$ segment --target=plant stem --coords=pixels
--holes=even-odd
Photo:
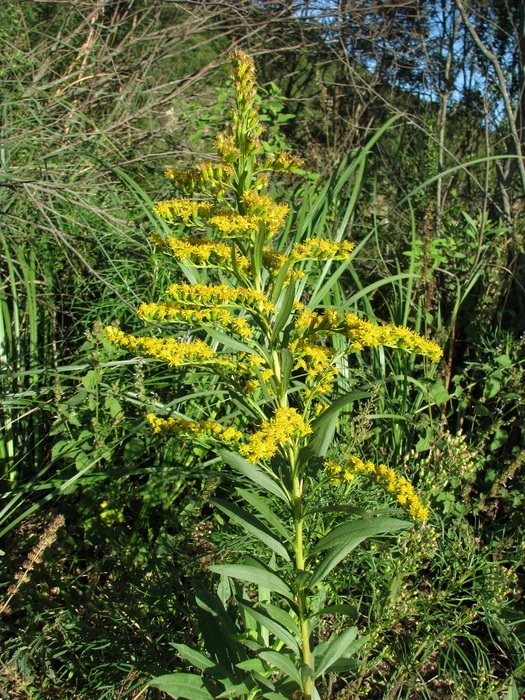
[[[297,598],[302,645],[302,661],[304,667],[311,667],[311,656],[308,619],[308,612],[306,594],[306,589],[304,586],[304,561],[303,526],[302,484],[297,474],[293,474],[293,492],[295,543],[295,555],[297,582],[298,589],[297,594]],[[303,691],[305,700],[310,700],[311,696],[311,678],[309,675],[303,682]]]

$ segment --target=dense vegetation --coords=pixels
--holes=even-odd
[[[408,326],[443,346],[446,358],[437,367],[379,347],[356,354],[346,377],[347,387],[369,394],[338,417],[337,440],[364,459],[385,463],[411,480],[431,514],[427,522],[397,536],[370,538],[331,573],[323,594],[327,611],[315,633],[319,643],[353,623],[367,640],[344,671],[325,675],[318,684],[321,698],[447,698],[515,700],[525,688],[524,567],[524,460],[525,290],[523,237],[524,145],[523,3],[365,3],[232,1],[172,3],[165,0],[79,0],[73,3],[5,0],[0,7],[0,73],[2,84],[0,199],[0,355],[2,498],[1,505],[0,698],[69,698],[162,697],[146,684],[150,677],[187,667],[172,644],[203,648],[198,601],[218,581],[209,566],[240,554],[266,555],[209,498],[226,499],[239,483],[209,447],[153,434],[144,417],[150,412],[196,419],[217,410],[217,399],[197,374],[121,353],[102,331],[109,322],[136,333],[145,326],[134,313],[141,302],[153,302],[184,274],[150,240],[167,232],[153,205],[172,196],[164,168],[190,166],[208,157],[233,105],[228,53],[239,46],[255,56],[265,152],[290,151],[304,159],[304,171],[273,176],[271,196],[290,205],[289,234],[305,229],[355,242],[359,252],[334,280],[318,268],[319,307],[342,304],[367,320]],[[369,513],[389,505],[378,487],[362,485],[351,492],[351,505]],[[317,506],[333,506],[329,490]]]

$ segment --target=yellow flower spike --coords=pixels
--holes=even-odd
[[[182,418],[176,418],[170,417],[166,419],[155,416],[153,413],[148,413],[146,417],[154,433],[172,433],[176,435],[180,433],[184,433],[194,437],[215,437],[227,442],[236,441],[240,441],[243,437],[241,432],[231,427],[224,428],[217,422],[208,420],[192,421]]]
[[[359,457],[353,455],[347,458],[345,466],[337,465],[338,469],[334,468],[335,463],[331,461],[325,462],[325,467],[332,483],[349,483],[357,474],[366,474],[383,487],[387,493],[395,494],[397,503],[415,520],[420,520],[424,522],[428,519],[429,511],[419,500],[412,485],[405,477],[398,477],[393,469],[383,464],[376,465],[370,461],[363,462]]]
[[[183,364],[205,364],[217,358],[217,353],[203,341],[198,340],[188,343],[183,343],[173,338],[164,339],[158,338],[138,337],[126,334],[114,326],[105,327],[106,336],[110,342],[133,353],[141,353],[166,363],[170,366],[179,366]]]
[[[244,193],[241,201],[246,209],[247,215],[255,220],[260,220],[264,222],[268,229],[268,237],[274,236],[282,226],[289,212],[289,206],[286,204],[277,204],[271,197],[260,194],[254,190],[249,190]]]
[[[212,284],[205,285],[200,283],[191,284],[187,283],[171,284],[167,289],[166,293],[178,302],[184,304],[205,305],[210,305],[214,306],[228,304],[236,305],[249,309],[256,309],[261,305],[271,311],[274,307],[263,292],[241,287],[230,287],[224,284],[220,284],[216,285]]]
[[[421,354],[428,357],[433,362],[437,362],[441,359],[443,352],[439,345],[422,337],[417,333],[405,327],[390,325],[379,326],[359,318],[355,313],[348,313],[345,318],[345,328],[346,334],[352,344],[350,350],[361,350],[365,347],[377,347],[381,345],[402,349],[408,352]]]
[[[298,262],[303,260],[312,259],[325,260],[329,259],[342,260],[349,259],[352,252],[356,245],[348,241],[340,242],[334,242],[324,239],[311,238],[304,242],[295,244],[290,252],[289,259],[292,262]]]
[[[208,202],[202,202],[181,198],[158,202],[155,206],[155,212],[162,218],[167,221],[173,221],[177,219],[186,224],[197,223],[197,219],[207,220],[214,208],[212,203]]]

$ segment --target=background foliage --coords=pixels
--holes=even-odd
[[[331,582],[328,597],[354,606],[361,631],[374,630],[353,673],[332,678],[325,698],[515,698],[525,686],[523,606],[523,419],[524,329],[523,173],[516,157],[523,147],[523,3],[445,3],[225,2],[77,0],[73,3],[6,1],[0,5],[0,74],[2,81],[0,200],[0,355],[2,499],[0,505],[2,611],[0,694],[7,698],[91,698],[136,697],[148,679],[178,664],[169,643],[198,644],[192,579],[209,580],[208,566],[225,551],[243,551],[236,530],[210,506],[209,497],[230,491],[214,455],[191,450],[184,442],[157,442],[143,423],[149,409],[184,402],[195,412],[214,405],[193,377],[123,357],[107,344],[99,329],[115,317],[129,327],[139,300],[152,301],[167,283],[166,268],[147,238],[160,227],[151,205],[167,193],[163,167],[190,163],[208,150],[230,107],[227,53],[236,44],[256,57],[268,147],[289,148],[306,159],[310,179],[305,187],[291,179],[275,183],[275,195],[291,202],[296,226],[303,210],[316,207],[315,226],[344,233],[362,246],[358,261],[344,272],[332,292],[372,318],[410,325],[445,345],[447,361],[431,375],[410,360],[377,352],[360,365],[358,381],[373,393],[366,410],[341,422],[340,430],[354,450],[371,437],[377,457],[392,455],[432,504],[432,522],[387,552],[381,540],[370,543]],[[398,117],[366,155],[361,150],[391,117]],[[373,489],[360,497],[364,508],[378,505]],[[345,169],[360,156],[363,167],[345,179]],[[326,636],[339,621],[326,616]]]

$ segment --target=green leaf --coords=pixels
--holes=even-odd
[[[293,536],[286,528],[279,518],[270,507],[267,501],[253,492],[238,487],[236,490],[245,500],[257,510],[260,514],[287,542],[293,542]]]
[[[255,276],[258,276],[260,272],[262,267],[263,253],[263,249],[265,242],[267,238],[267,228],[263,222],[259,220],[258,230],[255,236],[254,248],[253,250],[254,270]]]
[[[519,692],[516,683],[514,679],[511,679],[507,691],[507,700],[519,700]]]
[[[112,418],[115,418],[121,414],[123,410],[121,405],[119,401],[115,398],[106,397],[105,402],[105,408],[108,409]]]
[[[504,354],[499,356],[495,357],[495,361],[502,367],[506,368],[510,368],[512,366],[512,362],[508,354]]]
[[[311,589],[323,580],[326,575],[343,559],[364,540],[369,537],[381,534],[390,533],[411,527],[411,524],[405,521],[387,517],[382,517],[371,520],[359,520],[346,523],[337,527],[318,542],[311,551],[310,556],[314,555],[326,549],[331,549],[316,568],[308,584]]]
[[[280,296],[285,279],[286,279],[289,268],[289,263],[285,263],[280,270],[277,276],[274,284],[272,296],[271,300],[274,305],[277,305],[278,300]]]
[[[268,603],[263,603],[259,602],[257,607],[264,609],[272,618],[285,627],[295,636],[300,637],[300,629],[296,620],[285,610],[275,605]]]
[[[265,544],[283,558],[287,561],[291,560],[287,550],[281,542],[275,538],[271,531],[256,517],[240,507],[217,498],[212,498],[209,500],[213,503],[233,520],[242,526],[245,530]]]
[[[334,401],[328,409],[321,414],[312,424],[313,435],[307,446],[307,452],[303,453],[317,456],[324,457],[333,439],[337,422],[341,408],[349,403],[362,398],[368,398],[370,394],[359,391],[355,391],[347,394]]]
[[[430,395],[438,406],[449,402],[450,396],[445,387],[443,381],[437,381],[429,390]]]
[[[265,650],[258,653],[259,657],[268,663],[273,667],[279,670],[291,679],[296,682],[299,687],[301,687],[301,679],[299,671],[293,662],[285,654],[270,650]]]
[[[261,660],[257,658],[252,658],[235,665],[240,669],[248,672],[255,671],[262,673],[265,673],[265,668]],[[257,650],[261,647],[257,642]]]
[[[319,659],[316,658],[315,667],[315,678],[321,675],[346,652],[349,646],[354,640],[357,635],[357,627],[352,627],[339,634],[334,634],[324,647],[321,655]]]
[[[288,499],[282,488],[267,474],[258,467],[244,459],[236,453],[225,450],[219,450],[219,454],[224,461],[232,467],[251,480],[252,482],[266,490],[266,491],[275,495],[288,504]]]
[[[157,688],[176,699],[193,700],[214,700],[220,690],[214,684],[198,675],[187,673],[175,673],[157,677],[151,680],[148,684],[149,687]]]
[[[184,644],[172,644],[177,650],[181,658],[187,661],[200,670],[205,672],[217,680],[226,685],[235,682],[235,677],[222,666],[214,662],[206,656]]]
[[[247,565],[227,564],[225,565],[213,565],[209,567],[211,571],[245,581],[260,585],[267,588],[271,591],[282,595],[293,600],[293,594],[286,583],[277,575],[261,568]]]
[[[508,438],[508,434],[503,428],[498,428],[495,433],[492,441],[490,445],[490,450],[495,451],[499,449],[507,442]]]
[[[291,352],[288,348],[284,348],[280,350],[281,364],[281,382],[283,387],[287,388],[289,384],[294,362],[293,354]]]
[[[86,389],[90,390],[94,390],[96,386],[100,383],[102,376],[100,370],[91,370],[81,379],[82,383]]]
[[[265,614],[255,607],[256,606],[245,601],[237,600],[239,607],[248,611],[260,625],[266,629],[278,639],[284,643],[289,649],[299,656],[300,656],[300,650],[296,638],[287,630],[270,617]]]
[[[203,323],[203,327],[210,336],[225,347],[229,348],[238,352],[242,352],[250,354],[254,354],[254,348],[234,339],[227,334],[220,331],[213,327]]]
[[[249,694],[251,689],[244,682],[239,684],[233,685],[229,687],[223,692],[216,696],[216,698],[235,698]]]
[[[489,399],[494,397],[501,389],[501,385],[499,381],[498,382],[493,376],[489,377],[485,386],[484,393],[485,398]]]
[[[270,341],[271,345],[275,344],[278,338],[280,332],[284,327],[290,316],[295,298],[295,279],[292,277],[284,293],[284,298],[275,320]]]
[[[345,522],[337,526],[316,543],[309,553],[309,557],[314,556],[323,551],[348,543],[349,538],[362,540],[368,537],[387,532],[393,532],[399,529],[410,527],[412,525],[406,521],[384,516],[376,518],[363,518]]]
[[[219,597],[211,594],[199,580],[192,580],[195,593],[195,600],[198,607],[199,628],[203,638],[205,649],[212,659],[228,670],[235,664],[247,658],[244,648],[233,639],[239,630],[227,612]]]
[[[330,420],[333,413],[338,413],[342,407],[354,401],[371,397],[370,393],[359,391],[355,391],[346,394],[334,401],[327,410],[322,413],[316,420],[312,422],[312,429],[314,430]]]

